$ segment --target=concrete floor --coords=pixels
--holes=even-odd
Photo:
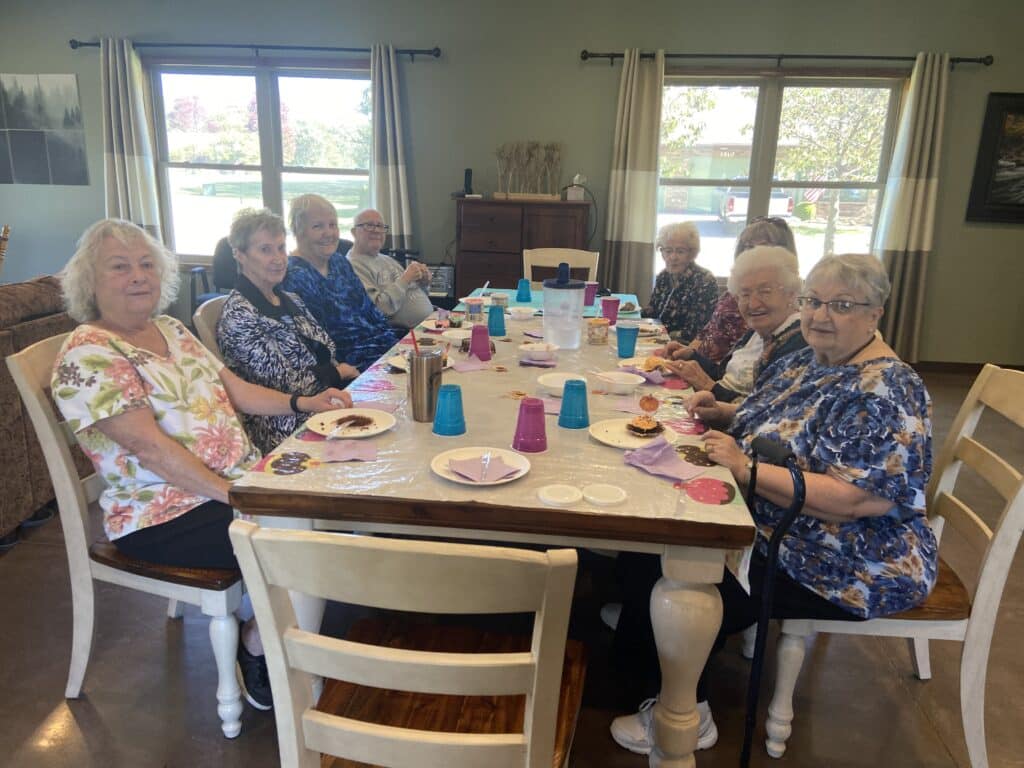
[[[273,716],[245,707],[241,737],[229,742],[221,736],[214,703],[214,666],[204,619],[190,607],[181,622],[165,619],[165,602],[101,584],[97,597],[97,631],[82,697],[74,702],[63,699],[70,645],[71,607],[62,537],[58,521],[27,532],[22,543],[0,558],[0,764],[12,768],[74,766],[260,767],[278,765]],[[821,636],[812,644],[797,688],[795,729],[786,757],[774,762],[763,751],[763,713],[752,762],[756,766],[968,766],[960,721],[958,686],[959,643],[932,643],[933,680],[922,682],[913,677],[904,641]],[[611,577],[599,562],[581,577],[571,632],[587,642],[591,656],[585,701],[570,762],[577,767],[641,768],[647,760],[617,748],[606,731],[611,718],[636,704],[622,701],[606,665],[610,635],[596,617]],[[1024,701],[1018,692],[1024,682],[1024,661],[1016,649],[1024,630],[1024,569],[1019,553],[1006,589],[989,664],[986,713],[991,767],[1024,766]],[[742,733],[744,693],[748,666],[733,644],[717,658],[714,712],[721,736],[717,746],[696,758],[699,766],[736,766]],[[935,402],[935,435],[937,448],[971,381],[969,376],[933,375],[925,377]],[[983,432],[1019,469],[1024,463],[1024,446],[1019,436],[994,420],[983,422]],[[998,508],[993,497],[973,496],[990,526]],[[329,609],[326,621],[335,627],[346,623],[343,611]]]

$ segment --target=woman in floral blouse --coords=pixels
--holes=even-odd
[[[177,259],[140,227],[125,221],[105,219],[87,229],[62,275],[67,312],[82,323],[68,335],[56,362],[51,384],[56,403],[107,487],[100,496],[105,533],[120,551],[133,558],[168,565],[217,568],[237,568],[227,529],[234,516],[228,502],[229,485],[260,457],[243,430],[235,409],[264,415],[322,411],[352,403],[346,392],[330,388],[313,397],[296,397],[247,383],[226,369],[177,319],[159,314],[174,299],[178,284]],[[238,650],[248,700],[261,708],[270,708],[269,690],[255,626],[248,627]]]
[[[658,234],[656,245],[665,262],[665,268],[657,277],[649,306],[642,309],[641,316],[659,319],[665,326],[671,338],[678,341],[689,342],[709,320],[718,298],[717,282],[710,271],[694,263],[700,249],[700,237],[696,225],[690,222],[677,222],[663,226]]]
[[[234,289],[225,302],[217,327],[217,342],[226,365],[244,380],[291,394],[313,395],[331,386],[340,388],[360,373],[352,365],[336,362],[334,343],[323,328],[315,321],[299,297],[280,288],[287,268],[284,222],[281,218],[268,210],[243,209],[233,219],[229,238],[239,270]],[[268,453],[305,422],[305,414],[289,413],[282,415],[240,415],[248,435],[262,452]]]
[[[775,363],[759,380],[759,386],[739,407],[715,402],[711,393],[695,394],[687,407],[709,422],[727,426],[729,431],[708,431],[704,444],[710,459],[728,468],[741,486],[752,476],[751,441],[759,435],[781,443],[792,451],[806,481],[806,502],[780,546],[772,616],[778,618],[869,619],[905,611],[924,602],[936,580],[937,542],[925,516],[925,490],[932,467],[930,398],[920,378],[880,337],[876,329],[890,285],[881,263],[871,255],[826,256],[809,272],[800,301],[802,331],[810,347]],[[755,623],[760,599],[767,541],[792,498],[792,481],[787,468],[762,464],[757,469],[757,497],[752,512],[757,530],[749,596],[728,573],[719,588],[723,604],[723,619],[716,650],[727,636]],[[612,735],[627,749],[650,740],[650,705],[637,714],[615,720]],[[707,703],[708,685],[703,675],[698,686],[701,738],[716,729]],[[648,595],[657,575],[656,563],[649,569]]]
[[[402,334],[391,327],[386,317],[373,303],[345,255],[339,251],[339,235],[337,214],[331,202],[318,195],[309,194],[294,198],[290,206],[290,224],[298,246],[289,263],[284,288],[300,297],[312,315],[327,332],[335,344],[337,357],[363,371],[375,362],[397,342]]]

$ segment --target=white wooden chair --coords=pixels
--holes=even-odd
[[[550,768],[565,762],[579,704],[578,694],[571,712],[559,711],[567,698],[561,685],[569,611],[577,563],[575,550],[555,550],[544,553],[494,547],[263,528],[237,519],[229,530],[260,628],[274,697],[281,764],[287,768],[320,768],[322,753],[362,763],[394,767],[506,768],[522,766]],[[533,635],[520,652],[466,652],[480,647],[464,637],[458,649],[435,636],[418,650],[394,647],[393,636],[378,644],[368,639],[375,632],[351,632],[344,641],[298,629],[288,590],[352,604],[420,613],[457,614],[534,613]],[[507,728],[516,718],[502,716],[497,697],[512,698],[521,706],[522,732]],[[313,709],[312,674],[329,679],[317,709]],[[454,726],[476,726],[490,722],[501,732],[466,733]],[[437,703],[438,697],[460,702],[455,711]],[[568,734],[568,743],[556,746],[556,732]],[[583,667],[578,665],[574,674],[581,692]],[[478,710],[465,709],[478,696]],[[389,719],[389,707],[400,715]]]
[[[201,341],[217,358],[222,360],[222,356],[217,342],[216,329],[227,295],[212,298],[204,302],[198,307],[193,315],[193,323]]]
[[[530,280],[534,288],[540,287],[543,280],[557,275],[557,266],[564,261],[569,264],[571,277],[595,282],[600,253],[576,249],[560,248],[540,248],[538,249],[524,249],[523,254],[523,275]],[[586,269],[586,277],[582,276]]]
[[[232,739],[240,733],[241,693],[234,673],[239,630],[234,614],[242,598],[241,574],[236,570],[192,569],[161,566],[129,559],[103,538],[89,546],[89,505],[97,501],[105,483],[96,473],[80,480],[69,448],[76,439],[49,400],[50,375],[66,333],[39,342],[7,358],[8,366],[26,407],[44,455],[55,492],[64,535],[72,589],[73,633],[70,667],[65,694],[67,698],[78,698],[90,656],[94,626],[94,581],[110,583],[169,599],[168,617],[181,617],[181,603],[194,604],[211,617],[209,633],[218,671],[217,710],[225,736]]]
[[[767,752],[775,758],[783,755],[791,731],[793,693],[804,655],[807,637],[817,632],[908,638],[917,675],[924,680],[931,676],[928,649],[929,639],[961,640],[960,701],[963,727],[972,768],[988,767],[984,725],[984,692],[991,638],[1006,579],[1024,528],[1024,484],[1021,473],[972,436],[984,409],[991,409],[1024,429],[1024,373],[986,365],[979,375],[955,419],[936,462],[927,497],[930,519],[938,537],[947,525],[957,536],[946,536],[942,547],[937,586],[924,604],[902,614],[861,622],[784,620],[778,648],[778,674],[767,720]],[[964,463],[1006,501],[993,532],[954,491],[958,475]]]

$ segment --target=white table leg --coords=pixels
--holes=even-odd
[[[662,558],[663,577],[656,583],[651,596],[651,613],[662,676],[662,686],[658,702],[654,710],[654,748],[650,754],[649,765],[658,768],[693,768],[699,721],[696,705],[696,685],[721,624],[722,606],[720,595],[714,585],[722,579],[724,563],[723,551],[670,546]]]

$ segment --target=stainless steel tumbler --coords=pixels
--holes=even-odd
[[[442,361],[443,351],[439,346],[429,348],[421,348],[419,352],[410,350],[408,381],[408,394],[414,420],[420,422],[432,422],[434,418],[439,389],[442,382]]]

